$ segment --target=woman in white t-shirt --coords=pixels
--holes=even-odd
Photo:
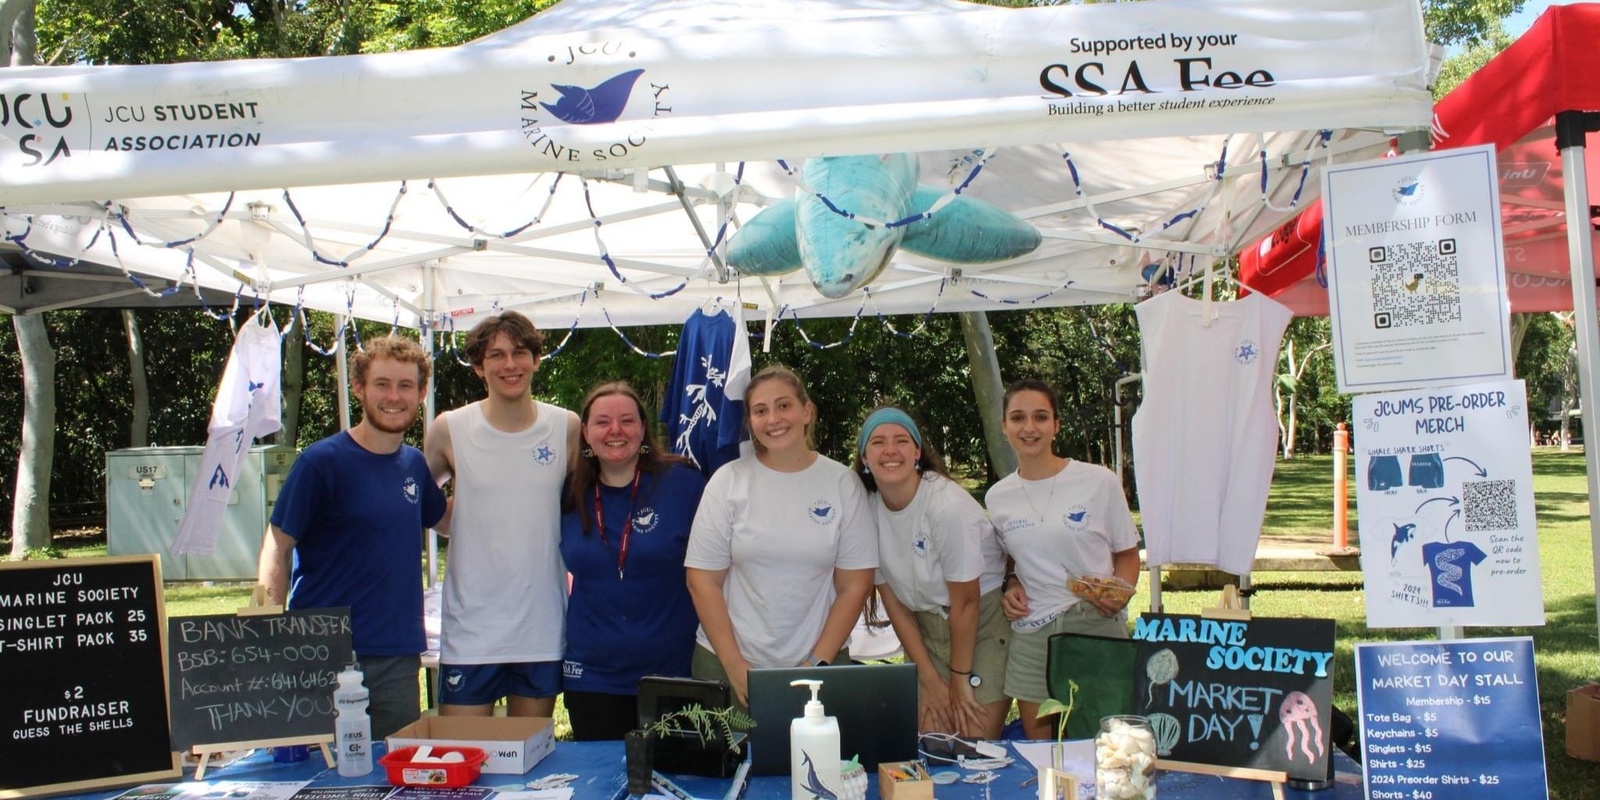
[[[688,586],[701,624],[691,668],[694,677],[727,680],[741,705],[747,705],[748,669],[820,665],[847,658],[848,637],[865,604],[878,563],[876,531],[863,486],[847,467],[814,451],[810,438],[816,411],[798,377],[786,367],[772,365],[755,374],[744,394],[746,417],[755,451],[718,469],[707,484],[692,527],[686,560]]]
[[[1005,575],[1002,606],[1014,629],[1007,666],[1006,690],[1017,699],[1024,731],[1029,740],[1054,737],[1053,718],[1036,719],[1039,705],[1050,696],[1045,675],[1049,636],[1063,632],[1127,638],[1126,598],[1081,599],[1068,588],[1069,575],[1114,575],[1132,586],[1139,580],[1139,540],[1119,478],[1108,469],[1055,455],[1051,447],[1060,427],[1056,394],[1042,381],[1026,379],[1013,382],[1005,393],[1003,428],[1018,457],[1019,469],[994,485],[986,495],[986,507],[1015,571]]]
[[[870,413],[858,434],[856,471],[870,493],[869,502],[876,514],[880,565],[877,580],[878,595],[909,660],[916,664],[919,677],[919,730],[949,732],[990,740],[999,739],[1010,702],[1004,690],[1007,641],[1012,633],[1001,608],[1001,585],[1006,564],[999,541],[980,504],[949,476],[937,452],[905,411],[888,406]]]

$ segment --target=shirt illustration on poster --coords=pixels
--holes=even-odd
[[[671,451],[688,459],[707,476],[722,465],[738,457],[743,428],[743,391],[750,373],[750,358],[741,315],[737,306],[731,313],[719,311],[709,315],[699,308],[686,320],[681,331],[673,370],[663,401],[661,415]]]
[[[1422,547],[1423,556],[1430,572],[1433,603],[1435,607],[1461,606],[1469,607],[1474,605],[1472,587],[1472,568],[1486,559],[1487,555],[1470,541],[1452,543],[1431,543]]]

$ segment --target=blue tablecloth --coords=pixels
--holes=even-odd
[[[557,742],[554,751],[525,775],[482,774],[475,785],[504,789],[521,788],[530,780],[557,773],[570,773],[582,776],[572,784],[574,800],[616,800],[625,794],[625,767],[621,742]],[[315,786],[358,786],[386,784],[385,772],[380,765],[367,777],[341,778],[335,769],[328,768],[314,748],[310,760],[293,763],[274,763],[269,751],[260,751],[220,769],[208,767],[206,780],[265,781],[312,781]],[[1168,772],[1160,776],[1158,783],[1160,800],[1266,800],[1272,797],[1270,784],[1202,775]],[[1013,754],[1017,763],[998,771],[998,779],[989,785],[988,799],[982,785],[959,783],[935,787],[936,800],[1030,800],[1037,797],[1037,787],[1020,785],[1035,773],[1025,760]],[[1335,751],[1335,766],[1340,778],[1329,790],[1308,792],[1286,789],[1286,796],[1303,800],[1363,800],[1358,766],[1343,754]],[[745,800],[788,800],[791,794],[788,776],[752,778],[744,795]],[[728,787],[728,781],[690,776],[673,776],[677,784],[700,799],[721,800]],[[118,790],[76,795],[84,800],[102,800],[122,793]],[[868,800],[877,800],[876,775],[870,771]],[[384,753],[382,743],[376,746],[377,757]]]

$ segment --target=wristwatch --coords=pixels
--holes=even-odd
[[[982,678],[976,673],[969,674],[967,679],[970,686],[974,688],[979,688],[982,684]]]

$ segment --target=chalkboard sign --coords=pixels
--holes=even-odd
[[[169,746],[161,621],[164,607],[157,556],[118,557],[0,563],[0,673],[8,677],[0,698],[0,797],[17,797],[140,783],[180,776]]]
[[[281,613],[176,617],[168,620],[170,697],[172,716],[172,748],[184,750],[200,745],[271,740],[333,734],[335,712],[332,700],[337,674],[352,660],[349,608],[295,610]]]
[[[1450,800],[1546,796],[1546,763],[1532,638],[1518,637],[1356,645],[1356,677],[1365,759],[1363,772],[1369,799],[1446,797]]]
[[[1156,734],[1159,757],[1171,761],[1287,773],[1290,778],[1325,780],[1328,774],[1335,622],[1322,619],[1216,619],[1189,615],[1145,614],[1136,622],[1133,638],[1138,642],[1135,713],[1148,716]]]

